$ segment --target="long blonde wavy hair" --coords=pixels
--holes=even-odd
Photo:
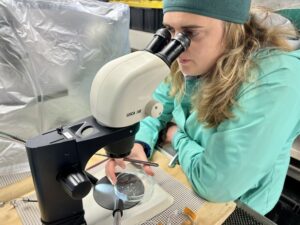
[[[282,26],[263,26],[263,21],[268,18],[270,11],[266,9],[257,9],[251,10],[249,21],[245,24],[237,24],[228,22],[224,22],[224,39],[226,48],[225,51],[217,61],[214,67],[206,74],[201,76],[201,87],[196,92],[193,97],[192,103],[193,109],[197,111],[198,115],[198,120],[204,123],[208,127],[217,127],[223,120],[234,118],[232,111],[232,107],[237,104],[236,99],[236,95],[242,83],[247,81],[249,77],[249,71],[255,67],[255,63],[251,57],[261,49],[267,48],[272,49],[279,49],[285,51],[292,51],[291,47],[287,42],[287,37],[298,35],[295,29],[289,28]],[[171,83],[170,95],[179,98],[183,95],[184,89],[184,77],[180,70],[176,61],[171,67],[171,74],[167,77],[166,81]],[[256,18],[259,12],[260,19]],[[265,15],[263,19],[260,15]]]

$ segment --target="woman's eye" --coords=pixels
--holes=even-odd
[[[190,39],[195,38],[199,33],[198,31],[190,30],[186,30],[182,29],[184,30],[180,31],[181,32],[185,33]],[[175,33],[175,29],[171,27],[165,26],[165,27],[170,33],[173,38],[177,32],[180,32],[178,31],[176,32]]]
[[[191,39],[195,37],[196,35],[197,37],[198,32],[190,31],[184,31],[185,34]]]

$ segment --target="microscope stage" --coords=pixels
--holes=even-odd
[[[174,200],[173,196],[172,196],[163,189],[156,183],[155,183],[153,188],[153,192],[149,200],[138,204],[131,208],[123,211],[123,216],[121,220],[122,225],[139,225],[157,215],[162,212],[173,204]],[[89,194],[83,199],[83,204],[85,212],[85,218],[88,225],[111,225],[113,222],[112,210],[105,209],[96,203],[93,196],[93,190],[91,190]],[[99,165],[88,172],[99,179],[105,176],[104,165]],[[134,168],[131,164],[127,164],[127,168],[134,172]]]

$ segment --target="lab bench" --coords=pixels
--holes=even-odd
[[[200,208],[196,215],[200,215],[201,225],[218,225],[222,224],[227,225],[272,225],[273,223],[266,218],[255,212],[245,205],[239,202],[223,203],[215,203],[205,202]],[[18,198],[21,196],[26,196],[30,193],[31,195],[33,190],[33,185],[31,180],[32,179],[28,178],[11,186],[0,189],[0,199],[2,202],[4,197],[6,201],[13,198]],[[167,173],[179,181],[188,188],[189,184],[184,174],[178,165],[176,168],[168,168],[169,159],[166,155],[158,151],[153,155],[153,161],[159,163],[161,168]],[[21,221],[17,212],[17,210],[10,205],[6,203],[5,207],[0,208],[0,224],[11,225],[20,225]],[[104,159],[98,156],[93,156],[89,163],[91,165]],[[20,188],[24,189],[24,193],[18,192],[19,196],[14,196],[16,190],[20,191]]]

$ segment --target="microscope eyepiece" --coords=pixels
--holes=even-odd
[[[177,42],[181,42],[180,43],[184,49],[185,50],[189,47],[190,43],[190,38],[184,33],[179,33],[172,39],[179,41]]]
[[[154,55],[156,55],[162,59],[168,66],[172,66],[171,65],[176,58],[189,47],[190,43],[190,38],[184,33],[177,33],[171,40],[165,48],[164,48],[159,52]]]
[[[158,30],[157,30],[153,37],[153,38],[144,50],[152,53],[156,53],[163,49],[169,42],[171,39],[171,35],[167,28],[162,28]]]

